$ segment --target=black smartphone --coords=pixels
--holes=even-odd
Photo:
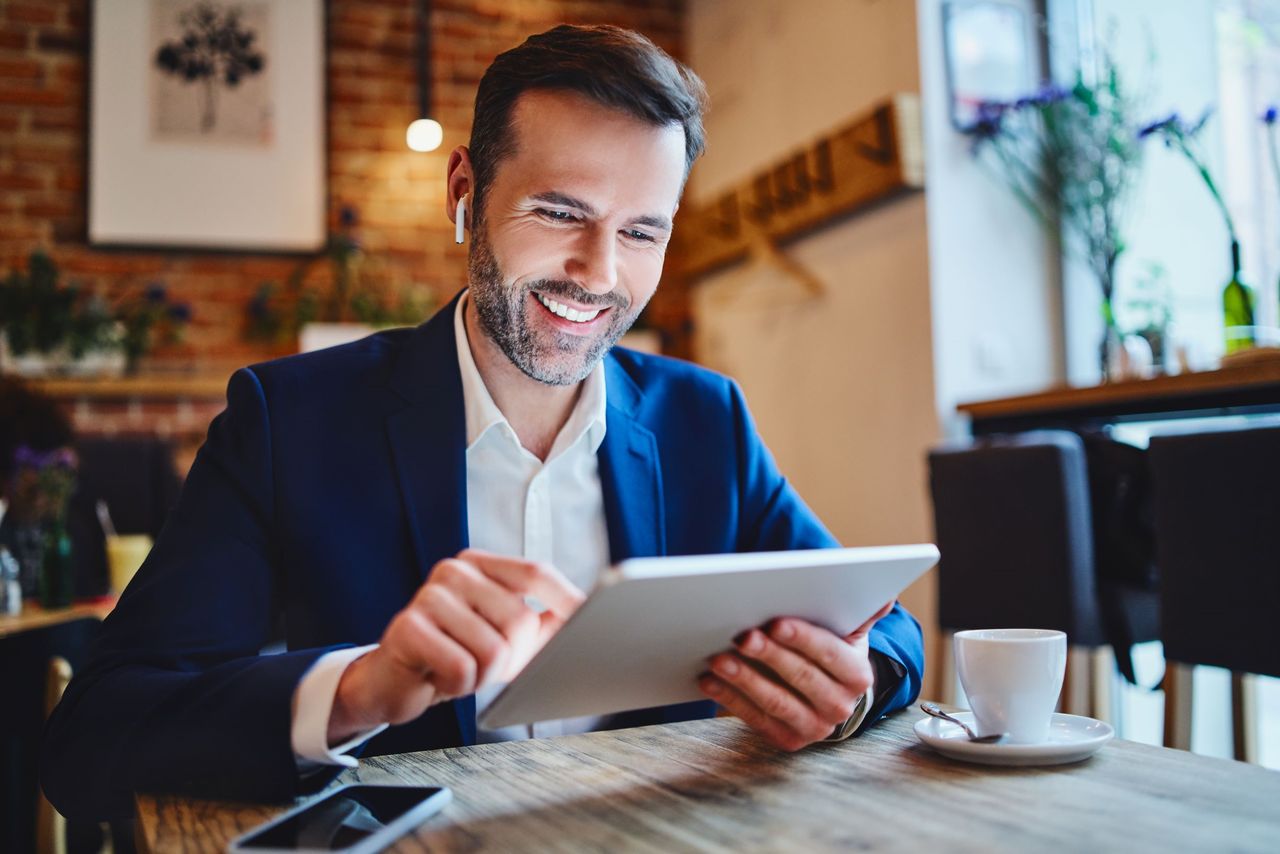
[[[324,794],[285,813],[233,841],[229,850],[236,852],[291,851],[339,851],[348,854],[364,854],[381,850],[443,808],[452,800],[449,788],[383,785],[347,784]]]

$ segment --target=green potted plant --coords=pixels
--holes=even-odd
[[[356,210],[348,206],[341,210],[338,232],[330,235],[324,251],[297,266],[283,289],[273,282],[263,282],[246,307],[245,328],[246,338],[280,345],[297,340],[301,351],[311,350],[356,340],[380,328],[418,324],[429,316],[436,302],[428,288],[403,284],[385,262],[366,253],[355,233],[358,217]]]
[[[1135,335],[1144,339],[1150,347],[1153,365],[1159,371],[1168,370],[1167,360],[1169,356],[1169,334],[1172,323],[1172,295],[1167,280],[1167,271],[1160,262],[1149,261],[1144,264],[1141,274],[1134,279],[1131,292],[1124,304],[1121,324],[1126,330],[1125,337]]]
[[[117,375],[135,368],[139,359],[162,341],[177,341],[192,314],[189,305],[169,301],[162,284],[154,283],[141,290],[128,291],[113,303],[75,283],[62,285],[56,264],[40,249],[30,255],[26,271],[14,270],[0,282],[0,371],[30,377],[58,375]]]
[[[1224,287],[1222,297],[1226,354],[1253,347],[1255,340],[1255,296],[1252,288],[1241,280],[1241,251],[1233,217],[1208,167],[1207,158],[1199,143],[1199,136],[1211,113],[1207,110],[1196,123],[1188,124],[1176,113],[1148,124],[1139,131],[1140,138],[1160,137],[1168,148],[1182,155],[1194,167],[1222,216],[1230,244],[1231,276]]]
[[[1010,102],[988,102],[980,105],[977,119],[966,131],[973,141],[974,156],[984,157],[1010,191],[1053,235],[1063,231],[1068,251],[1084,260],[1099,285],[1104,333],[1099,352],[1103,379],[1110,379],[1120,343],[1113,307],[1117,263],[1125,248],[1122,230],[1125,207],[1141,160],[1135,121],[1136,99],[1123,83],[1114,62],[1105,54],[1095,83],[1088,83],[1080,73],[1071,87],[1048,85],[1034,93]]]

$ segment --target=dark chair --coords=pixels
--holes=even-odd
[[[181,482],[174,465],[172,446],[168,441],[154,437],[103,438],[80,438],[76,444],[79,466],[77,491],[71,500],[69,524],[77,566],[77,594],[83,597],[107,593],[108,581],[104,535],[96,513],[97,501],[105,501],[117,532],[121,534],[147,534],[156,539],[180,493]]]
[[[1156,531],[1163,616],[1162,637],[1166,662],[1165,745],[1189,748],[1191,720],[1190,666],[1207,665],[1232,670],[1235,754],[1239,760],[1256,758],[1251,709],[1251,689],[1245,674],[1280,676],[1280,427],[1228,430],[1152,438],[1149,451],[1154,485]]]
[[[1109,719],[1111,667],[1102,648],[1111,646],[1127,664],[1130,644],[1156,638],[1156,594],[1097,576],[1087,458],[1081,437],[1066,431],[1041,431],[987,438],[961,447],[937,449],[928,455],[937,544],[942,554],[939,569],[939,622],[945,635],[963,629],[1030,627],[1064,630],[1072,649],[1063,707]],[[952,666],[949,653],[942,660],[949,674]]]
[[[51,659],[62,658],[74,669],[82,664],[90,641],[100,624],[97,619],[88,618],[26,631],[0,638],[0,668],[4,681],[4,702],[0,704],[0,850],[8,852],[34,852],[37,848],[38,752],[46,714],[46,698]],[[102,843],[97,824],[82,825],[71,821],[66,828],[69,851],[96,850]]]

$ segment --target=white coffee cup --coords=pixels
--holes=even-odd
[[[1050,721],[1063,684],[1067,652],[1066,635],[1061,631],[1037,629],[982,629],[957,632],[953,637],[957,672],[973,712],[979,736],[1006,732],[1008,743],[1035,744],[1047,741]]]

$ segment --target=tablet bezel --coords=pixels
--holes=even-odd
[[[729,647],[734,634],[775,617],[794,616],[814,621],[842,634],[854,630],[937,562],[939,550],[933,544],[629,559],[604,572],[589,597],[564,626],[480,715],[480,727],[491,729],[546,720],[606,715],[627,710],[706,699],[697,689],[696,678],[708,656]],[[785,601],[782,614],[772,606]]]

